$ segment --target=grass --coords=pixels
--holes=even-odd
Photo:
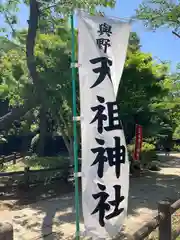
[[[39,169],[40,167],[40,169],[49,168],[54,168],[64,166],[68,163],[68,158],[63,156],[64,157],[59,156],[55,157],[39,157],[33,156],[35,157],[26,157],[24,161],[25,165],[30,167],[31,168]]]
[[[14,165],[7,165],[0,171],[3,172],[10,172],[23,171],[24,169],[25,168],[16,164]]]
[[[30,170],[35,170],[50,169],[50,171],[48,171],[30,172],[29,179],[31,184],[39,182],[44,182],[44,184],[48,184],[52,182],[54,178],[55,179],[60,179],[58,178],[68,179],[69,174],[68,163],[69,162],[68,158],[63,156],[51,157],[41,157],[33,156],[29,157],[30,156],[23,158],[14,165],[4,165],[3,169],[1,169],[1,172],[13,172],[24,171],[25,166],[26,167],[30,167]],[[6,177],[1,177],[1,181],[2,185],[6,186],[7,184],[12,185],[12,181],[13,182],[17,184],[26,183],[26,179],[25,175],[19,174],[15,175]]]
[[[57,168],[62,167],[62,168],[68,165],[68,157],[63,156],[51,157],[40,157],[34,156],[30,157],[28,156],[26,157],[20,161],[19,161],[14,165],[5,165],[0,171],[6,172],[23,171],[24,169],[24,167],[30,167],[31,170],[36,170],[50,168]]]

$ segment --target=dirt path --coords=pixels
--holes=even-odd
[[[75,231],[75,219],[74,198],[74,194],[68,194],[68,195],[49,200],[40,201],[30,205],[20,210],[15,210],[10,212],[6,211],[0,213],[0,218],[4,219],[12,219],[14,227],[14,240],[56,240],[62,239],[62,240],[71,238]],[[167,199],[174,200],[180,198],[180,155],[174,154],[168,160],[162,163],[164,166],[160,172],[151,172],[139,178],[131,178],[130,182],[129,205],[128,216],[125,225],[125,232],[130,234],[137,230],[143,224],[154,216],[157,212],[157,201]],[[82,213],[81,216],[81,229],[83,232],[83,226]],[[164,160],[164,157],[159,156]]]
[[[157,205],[158,201],[163,200],[169,200],[173,202],[180,198],[180,154],[171,154],[171,157],[165,157],[164,155],[160,156],[161,164],[161,171],[157,172],[152,172],[140,178],[131,179],[130,185],[129,202],[129,209],[128,216],[126,222],[125,232],[131,234],[137,230],[138,230],[140,226],[146,222],[148,222],[151,218],[157,214]]]

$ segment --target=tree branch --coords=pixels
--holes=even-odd
[[[66,5],[71,4],[72,6],[72,2],[70,0],[68,3],[68,0],[63,1],[59,0],[61,1],[58,1],[55,3],[47,7],[41,9],[42,12],[48,9],[55,7],[59,4],[63,4],[61,5],[66,4],[68,4]],[[42,2],[41,1],[41,3],[42,3]]]
[[[177,37],[180,38],[180,35],[174,31],[171,32]]]
[[[8,16],[6,12],[4,12],[4,15],[6,20],[12,31],[13,36],[15,33],[15,31],[13,25],[10,21]]]
[[[58,3],[51,5],[47,7],[43,8],[42,9],[41,11],[43,12],[47,10],[57,6]]]
[[[22,116],[23,116],[29,111],[33,108],[36,107],[36,102],[34,98],[33,97],[32,99],[26,102],[25,103],[23,106],[16,108],[12,109],[12,111],[8,113],[1,117],[0,118],[0,130],[3,130],[9,128],[13,122],[13,121],[18,119]],[[34,99],[34,102],[33,100]]]

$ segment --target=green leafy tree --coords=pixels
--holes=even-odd
[[[40,119],[39,124],[40,132],[40,136],[44,135],[43,140],[45,136],[47,128],[47,114],[51,112],[55,121],[59,123],[60,132],[63,136],[68,148],[72,136],[71,123],[72,116],[71,111],[71,80],[70,57],[70,31],[67,26],[64,26],[64,33],[68,38],[63,37],[62,29],[58,30],[58,34],[61,34],[62,38],[58,35],[52,34],[42,34],[38,33],[35,50],[36,66],[40,81],[41,81],[41,87],[44,91],[46,98],[43,99],[43,109],[41,104],[38,108],[38,115]],[[26,66],[26,60],[25,51],[20,53],[16,50],[10,50],[1,58],[0,69],[1,75],[0,73],[1,86],[7,86],[1,94],[1,99],[8,99],[10,107],[23,107],[24,103],[27,99],[32,101],[36,107],[39,103],[35,101],[39,92],[37,92],[33,83],[28,77],[28,70]],[[29,119],[29,114],[25,115],[26,120]]]
[[[153,60],[151,55],[141,52],[140,47],[140,41],[134,33],[131,35],[127,57],[118,96],[118,101],[120,109],[120,115],[122,120],[126,135],[129,141],[134,137],[135,124],[137,123],[143,125],[143,137],[156,141],[161,140],[168,139],[168,141],[172,141],[172,134],[180,123],[179,120],[179,110],[178,112],[180,101],[179,97],[180,89],[179,75],[178,68],[176,74],[170,74],[169,65],[165,63],[158,64]]]
[[[72,125],[71,72],[70,68],[71,38],[70,30],[65,17],[65,10],[69,14],[71,10],[70,4],[68,7],[51,2],[53,4],[40,4],[35,0],[30,0],[30,18],[28,22],[29,26],[28,30],[20,31],[15,30],[15,20],[12,27],[14,32],[13,41],[21,48],[9,48],[0,59],[0,76],[1,86],[0,91],[2,100],[8,100],[11,111],[0,118],[0,129],[9,129],[15,119],[21,119],[21,127],[18,131],[22,133],[28,131],[36,126],[39,126],[40,134],[36,136],[39,143],[39,155],[43,155],[44,151],[44,141],[45,137],[48,133],[48,115],[52,116],[57,125],[57,131],[62,135],[69,152],[70,158],[73,154],[72,147]],[[171,94],[176,92],[173,88],[173,84],[168,85],[168,81],[175,81],[170,78],[168,70],[165,64],[155,64],[151,55],[141,52],[140,47],[140,41],[136,33],[132,33],[130,39],[126,63],[118,96],[118,102],[120,109],[120,114],[126,133],[130,139],[134,136],[134,127],[135,123],[143,124],[144,136],[148,137],[159,134],[165,129],[171,128],[169,135],[173,132],[176,127],[178,117],[169,111],[166,118],[164,111],[167,102],[166,98],[170,98]],[[83,6],[90,8],[89,11],[94,11],[97,1],[87,1],[93,5]],[[13,16],[13,8],[9,10],[8,16]],[[172,105],[170,109],[177,109],[177,105]],[[177,73],[173,78],[177,80],[178,76]],[[108,5],[111,3],[106,1]]]
[[[162,83],[164,88],[168,89],[168,94],[161,100],[164,100],[160,103],[156,103],[158,104],[156,106],[160,108],[159,111],[159,113],[166,115],[164,117],[165,122],[168,126],[169,131],[170,135],[166,137],[169,138],[171,141],[173,136],[177,131],[178,127],[180,123],[180,115],[179,111],[180,107],[180,83],[178,75],[178,72],[177,74],[173,74],[167,77],[165,81]]]
[[[136,13],[138,18],[144,21],[145,25],[145,26],[150,27],[150,28],[155,30],[157,28],[164,26],[171,28],[173,32],[176,36],[180,38],[180,2],[179,0],[175,1],[165,0],[150,0],[146,1],[143,1],[143,2],[139,7]]]
[[[160,81],[163,80],[163,75],[159,74],[159,70],[164,66],[158,65],[153,63],[151,55],[142,52],[138,50],[139,51],[133,52],[129,52],[127,58],[124,70],[118,95],[118,100],[120,111],[120,116],[123,122],[126,134],[130,141],[134,136],[135,124],[142,124],[143,128],[143,133],[144,137],[148,137],[149,135],[153,134],[152,130],[152,126],[155,123],[152,123],[153,113],[151,107],[152,102],[162,98],[167,92],[161,87]],[[156,131],[154,134],[158,133]]]
[[[42,82],[43,81],[39,75],[39,70],[36,65],[35,46],[37,35],[39,30],[42,32],[54,32],[56,29],[56,27],[60,22],[58,18],[66,20],[67,17],[77,8],[83,8],[88,10],[93,13],[96,9],[96,7],[100,5],[113,7],[115,5],[115,1],[111,0],[107,1],[101,0],[91,0],[85,1],[79,0],[73,1],[53,1],[55,0],[40,2],[36,0],[25,1],[17,0],[13,1],[11,0],[7,0],[0,5],[0,13],[4,16],[5,22],[10,28],[12,33],[12,37],[17,37],[15,27],[18,21],[17,15],[18,9],[19,4],[26,3],[29,9],[28,29],[25,43],[26,61],[29,76],[33,83],[33,90],[31,95],[31,99],[28,98],[24,101],[23,106],[17,106],[14,108],[7,114],[0,118],[0,130],[9,127],[14,120],[19,118],[24,115],[33,108],[38,105],[40,106],[40,119],[41,117],[40,126],[40,149],[41,155],[43,155],[44,139],[44,131],[46,122],[45,117],[48,106],[46,100],[48,97],[46,94],[46,89]],[[7,30],[3,27],[0,29],[4,32]]]
[[[70,30],[65,23],[63,27],[57,28],[56,33],[43,34],[38,32],[37,37],[34,55],[36,60],[35,62],[42,88],[44,90],[46,98],[43,100],[44,112],[42,112],[42,104],[35,108],[38,113],[33,119],[32,114],[26,114],[23,123],[27,122],[31,123],[27,129],[32,128],[32,122],[36,119],[41,119],[35,124],[41,131],[36,140],[40,141],[40,136],[44,136],[43,140],[48,133],[48,122],[47,113],[51,113],[58,127],[55,131],[58,131],[63,137],[71,157],[72,155],[72,115],[71,111],[72,107],[71,90],[70,50]],[[166,103],[161,104],[158,109],[153,102],[157,103],[170,92],[171,87],[167,84],[169,80],[165,80],[169,69],[163,64],[154,64],[150,54],[146,54],[140,51],[140,41],[136,33],[132,33],[130,37],[128,53],[124,71],[120,88],[118,95],[118,103],[120,107],[120,114],[125,130],[127,136],[131,139],[134,135],[134,129],[135,123],[142,124],[144,129],[144,136],[148,137],[157,134],[161,128],[159,123],[162,119],[164,111],[163,107]],[[23,106],[26,99],[32,99],[33,102],[37,98],[38,92],[34,89],[34,85],[28,78],[28,70],[26,66],[26,57],[23,51],[19,54],[18,50],[10,50],[1,60],[0,69],[2,82],[8,86],[5,96],[12,107],[18,105]],[[24,31],[18,33],[21,38],[21,45],[25,37]],[[77,96],[79,96],[78,89],[78,81],[77,84]],[[23,126],[18,130],[22,132],[24,128]],[[79,109],[79,99],[77,99],[78,107]],[[36,107],[39,102],[35,102]],[[174,81],[177,79],[174,75]],[[18,87],[21,82],[21,88]]]
[[[23,107],[19,108],[12,109],[12,111],[6,115],[0,118],[0,129],[6,128],[11,124],[13,120],[19,118],[32,108],[38,102],[40,106],[44,103],[44,99],[46,99],[45,89],[42,88],[41,81],[37,70],[35,57],[34,52],[37,34],[40,25],[42,31],[43,26],[49,21],[52,23],[54,20],[54,14],[59,17],[64,18],[71,14],[74,9],[79,8],[84,8],[94,13],[96,6],[101,5],[105,6],[114,7],[115,1],[111,0],[107,1],[92,0],[84,1],[80,0],[72,1],[45,1],[40,3],[36,0],[31,0],[24,3],[28,4],[30,15],[29,13],[28,28],[27,35],[25,44],[26,46],[25,50],[26,52],[26,61],[29,75],[35,87],[35,90],[40,94],[36,94],[37,99],[36,100],[32,93],[32,98],[34,101],[27,99],[24,103]],[[5,22],[9,26],[12,31],[13,36],[16,36],[16,27],[18,19],[17,18],[18,8],[19,4],[24,2],[20,0],[7,0],[0,5],[0,13],[4,16]],[[3,26],[0,30],[7,31]]]

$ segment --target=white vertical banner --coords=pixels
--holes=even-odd
[[[110,19],[98,16],[91,16],[86,13],[78,13],[78,53],[80,91],[81,113],[82,169],[82,204],[84,221],[86,234],[96,239],[106,239],[117,235],[120,231],[127,213],[129,185],[129,164],[127,151],[124,134],[119,117],[119,112],[116,100],[117,92],[125,61],[130,29],[130,24],[118,20]]]

